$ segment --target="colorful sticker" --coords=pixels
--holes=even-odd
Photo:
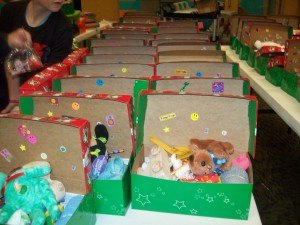
[[[224,92],[224,82],[213,82],[212,85],[212,93],[216,94],[220,94]]]
[[[83,136],[82,139],[83,137],[83,142],[86,143],[88,142],[88,128],[84,128],[86,129],[83,129]]]
[[[77,167],[74,165],[72,165],[71,170],[74,171],[75,171]]]
[[[110,115],[106,116],[106,122],[109,127],[111,127],[115,125],[115,120],[113,115]]]
[[[76,111],[80,109],[80,107],[79,103],[75,102],[73,102],[72,105],[72,109]]]
[[[181,87],[180,92],[185,92],[186,89],[189,84],[188,82],[184,82],[183,86]]]
[[[51,105],[53,105],[58,106],[59,104],[59,99],[57,98],[52,97],[51,99],[50,97],[50,101]]]
[[[228,131],[224,130],[220,133],[224,136],[228,135],[227,134],[227,132]]]
[[[64,153],[68,150],[67,149],[65,146],[61,146],[60,149],[61,152]]]
[[[34,135],[29,135],[28,134],[27,139],[31,144],[36,144],[37,142],[37,137]]]
[[[47,117],[53,117],[53,112],[52,111],[48,111],[47,115],[49,116]]]
[[[166,127],[162,130],[166,133],[170,132],[170,128],[168,127]]]
[[[199,115],[196,113],[192,113],[190,116],[191,120],[193,121],[197,121],[199,119]]]
[[[216,77],[220,78],[221,77],[221,73],[219,72],[217,72]]]
[[[122,73],[126,73],[127,72],[127,68],[124,67],[121,69]]]
[[[47,158],[47,154],[45,153],[41,153],[41,155],[40,155],[43,160],[46,160]]]
[[[19,134],[24,138],[25,138],[29,135],[30,135],[31,132],[30,131],[26,126],[27,125],[19,125],[17,128]]]
[[[176,118],[176,113],[173,112],[173,113],[166,114],[159,117],[159,119],[161,122],[164,121]]]
[[[22,151],[26,151],[26,146],[24,145],[20,145],[21,152]]]
[[[100,87],[103,86],[104,82],[102,79],[98,79],[96,82],[96,85]]]
[[[204,133],[207,134],[209,133],[209,128],[204,128]]]
[[[201,71],[197,71],[196,74],[197,77],[202,77],[202,72]]]
[[[185,75],[187,74],[187,70],[181,69],[175,69],[175,72],[176,74]]]
[[[9,149],[3,149],[0,153],[0,154],[7,162],[11,162],[13,157],[9,151],[7,150]]]
[[[82,94],[83,93],[83,89],[79,89],[77,92],[77,94]]]

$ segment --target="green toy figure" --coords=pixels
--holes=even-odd
[[[15,170],[8,176],[0,172],[0,187],[1,191],[0,198],[2,194],[5,199],[5,205],[0,211],[0,224],[5,224],[15,212],[20,209],[30,217],[32,225],[44,225],[46,221],[45,211],[48,211],[51,218],[55,221],[60,217],[61,212],[59,208],[54,194],[51,188],[48,180],[43,177],[51,173],[51,169],[49,163],[45,162],[44,163],[38,162],[35,164],[31,163],[29,168],[25,166]]]

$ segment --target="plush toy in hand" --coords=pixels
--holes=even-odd
[[[45,221],[46,221],[45,212],[48,211],[52,219],[56,221],[59,217],[61,213],[58,206],[55,196],[51,188],[48,179],[42,178],[50,173],[51,169],[49,163],[45,162],[39,162],[35,163],[31,163],[29,167],[25,166],[17,169],[8,176],[0,172],[0,184],[2,189],[1,193],[5,198],[5,204],[0,213],[0,224],[5,224],[14,213],[15,211],[20,210],[29,215],[33,225],[44,225]]]
[[[90,147],[91,160],[92,162],[100,155],[106,155],[106,144],[108,140],[109,136],[108,130],[107,129],[105,125],[99,122],[98,122],[96,126],[95,127],[95,135],[96,145]]]
[[[203,175],[212,173],[216,173],[221,174],[225,170],[229,170],[231,167],[231,162],[228,160],[231,153],[233,153],[234,149],[232,144],[228,142],[224,142],[213,140],[208,140],[190,139],[190,147],[192,154],[189,158],[189,164],[192,171],[194,175]]]

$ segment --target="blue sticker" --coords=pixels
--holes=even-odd
[[[106,116],[106,122],[109,127],[113,127],[115,124],[115,120],[113,115],[110,115]]]
[[[103,86],[104,83],[102,79],[98,79],[96,82],[96,85],[99,86]]]
[[[219,72],[215,75],[219,78],[221,77],[221,73]]]
[[[224,82],[213,82],[212,85],[212,93],[216,94],[220,94],[224,92]]]
[[[202,72],[201,71],[197,71],[196,74],[197,77],[202,77]]]
[[[83,92],[83,90],[81,89],[77,91],[77,94],[82,94]]]

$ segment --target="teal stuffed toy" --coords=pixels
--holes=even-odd
[[[48,211],[51,218],[55,221],[60,218],[61,211],[60,211],[54,194],[51,188],[48,180],[43,177],[51,173],[51,169],[48,162],[33,162],[28,166],[24,166],[15,170],[8,176],[0,172],[0,184],[1,194],[4,195],[5,201],[5,205],[0,211],[0,224],[5,224],[15,212],[20,209],[30,217],[32,225],[44,225],[46,220],[45,212]]]

